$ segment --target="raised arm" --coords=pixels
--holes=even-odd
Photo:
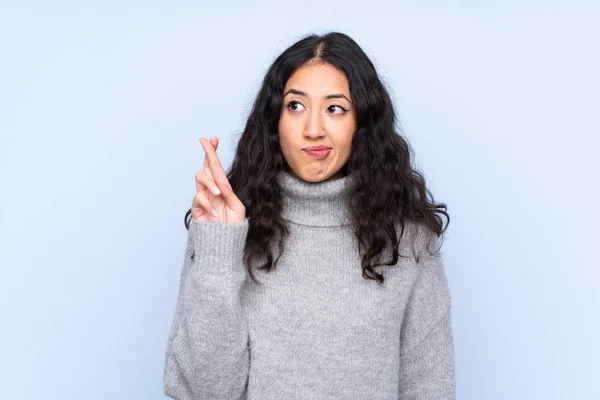
[[[245,399],[249,364],[248,334],[247,319],[240,295],[247,274],[243,261],[244,248],[249,227],[244,206],[234,193],[216,154],[218,139],[214,137],[209,141],[201,138],[201,143],[206,153],[204,169],[196,174],[197,191],[192,204],[192,214],[176,307],[166,349],[164,376],[164,393],[171,398],[182,400],[201,399]]]

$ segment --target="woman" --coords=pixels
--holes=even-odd
[[[454,357],[450,310],[451,298],[439,250],[443,231],[442,214],[449,221],[445,204],[435,204],[421,174],[411,167],[410,146],[394,129],[395,117],[392,102],[369,58],[349,36],[335,32],[322,36],[310,35],[285,50],[269,68],[240,140],[230,172],[226,175],[216,153],[219,138],[199,139],[205,153],[204,169],[196,174],[197,193],[185,219],[189,234],[176,309],[166,351],[165,393],[174,399],[455,399]]]

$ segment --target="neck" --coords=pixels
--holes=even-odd
[[[342,176],[335,179],[316,183],[308,182],[283,170],[278,177],[278,181],[283,191],[284,203],[282,215],[283,219],[300,225],[323,227],[330,227],[350,225],[351,221],[346,210],[345,197],[349,176]]]

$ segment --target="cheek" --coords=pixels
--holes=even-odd
[[[288,128],[284,121],[280,121],[278,128],[279,146],[282,154],[285,159],[289,162],[290,152],[289,150],[291,146],[290,140],[290,133]]]
[[[349,147],[345,147],[341,153],[340,155],[340,159],[345,161],[346,160],[349,158],[350,153],[350,149]]]
[[[289,136],[290,127],[287,118],[286,118],[282,116],[278,124],[278,130],[280,139],[284,139]]]
[[[350,154],[352,145],[352,141],[354,134],[355,130],[355,126],[353,124],[349,124],[344,127],[344,131],[340,136],[338,142],[338,148],[340,149],[340,153],[343,157],[347,157]]]
[[[283,147],[288,147],[294,144],[294,142],[297,138],[296,132],[297,128],[293,122],[289,121],[289,118],[282,118],[278,124],[278,128],[280,144]]]
[[[285,147],[286,141],[286,136],[287,138],[286,132],[286,128],[284,123],[280,121],[280,122],[278,125],[278,134],[280,145],[282,148]]]

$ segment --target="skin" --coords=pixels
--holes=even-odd
[[[356,130],[356,119],[349,88],[349,83],[345,74],[330,64],[312,60],[296,70],[290,77],[285,85],[283,103],[278,129],[281,151],[288,165],[288,172],[307,182],[322,182],[342,177],[342,168],[346,163],[351,152],[352,139]],[[314,158],[301,149],[316,145],[323,145],[331,148],[330,154],[323,159]],[[327,96],[342,94],[345,98],[327,98]],[[289,90],[299,91],[305,94],[294,93]]]
[[[246,208],[233,191],[226,174],[217,155],[216,151],[219,141],[217,137],[213,136],[208,140],[202,137],[199,140],[202,147],[205,153],[204,162],[204,169],[196,172],[195,179],[197,192],[194,196],[191,209],[192,211],[192,218],[197,221],[204,221],[230,223],[243,223],[245,218]]]

